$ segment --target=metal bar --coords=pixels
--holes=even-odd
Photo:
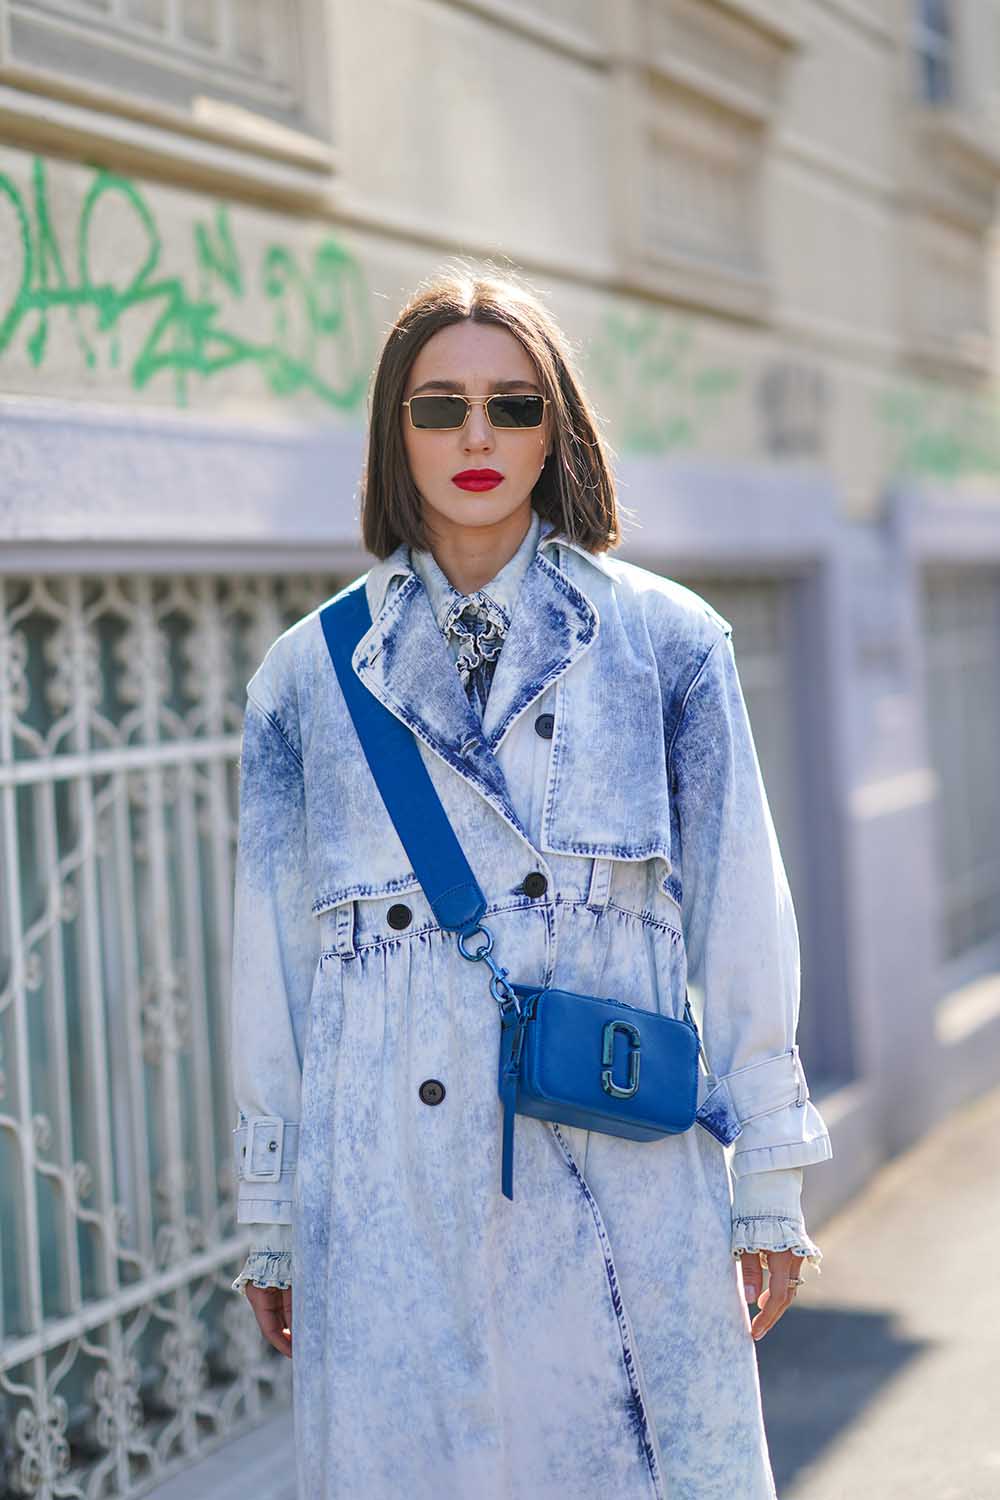
[[[14,1085],[14,1104],[21,1126],[17,1141],[21,1212],[17,1216],[17,1241],[19,1249],[19,1282],[24,1295],[24,1317],[29,1328],[41,1328],[43,1319],[39,1232],[34,1181],[34,1148],[31,1124],[32,1110],[28,1047],[25,957],[22,945],[23,921],[18,874],[20,869],[15,794],[12,787],[2,788],[3,806],[4,861],[8,876],[8,924],[12,942],[12,1068],[7,1068]],[[13,756],[13,711],[6,695],[0,695],[0,754],[6,760]],[[0,629],[4,634],[4,656],[11,658],[10,620],[6,607],[6,588],[0,579]],[[35,1372],[42,1389],[44,1380],[44,1369]]]
[[[54,787],[49,783],[39,787],[36,801],[39,805],[41,832],[39,858],[49,878],[47,899],[48,931],[45,939],[48,956],[48,981],[44,986],[42,997],[48,1041],[47,1085],[51,1091],[46,1113],[53,1126],[53,1157],[59,1168],[60,1189],[57,1194],[57,1214],[63,1223],[59,1242],[60,1294],[63,1305],[78,1306],[81,1299],[81,1274],[72,1191],[69,1187],[74,1158],[72,1102],[67,1031],[67,997],[65,983],[65,959],[60,912],[63,898],[57,835]]]
[[[124,1184],[125,1164],[127,1160],[130,1189],[127,1198],[135,1232],[137,1251],[148,1266],[153,1264],[153,1211],[149,1164],[149,1125],[147,1099],[143,1075],[143,1054],[141,1030],[141,990],[138,925],[134,888],[134,874],[129,816],[127,774],[119,769],[113,776],[112,835],[119,939],[120,943],[128,1108],[121,1113],[127,1114],[131,1127],[120,1155]]]
[[[99,939],[100,910],[95,866],[96,836],[92,771],[76,781],[79,821],[78,924],[82,981],[80,1000],[87,1077],[92,1081],[89,1102],[92,1113],[91,1145],[95,1157],[91,1165],[96,1211],[103,1221],[97,1252],[100,1262],[100,1281],[105,1291],[114,1292],[118,1281],[117,1261],[111,1245],[118,1239],[113,1229],[114,1179],[110,1102],[118,1083],[108,1078],[104,975],[101,963]],[[82,670],[73,680],[73,738],[78,755],[85,758],[89,747],[89,714],[86,683]],[[85,657],[87,623],[84,617],[82,582],[77,578],[68,583],[72,630],[80,657]]]
[[[240,748],[240,736],[235,734],[210,738],[121,747],[107,750],[96,750],[86,755],[74,754],[12,762],[12,754],[3,758],[6,763],[0,764],[0,787],[28,785],[34,783],[64,780],[126,769],[139,770],[157,766],[178,766],[191,761],[238,758]]]
[[[179,856],[181,872],[186,989],[191,1028],[191,1064],[194,1084],[195,1152],[197,1163],[197,1187],[201,1222],[207,1231],[214,1218],[217,1205],[214,1132],[206,1127],[212,1119],[211,1055],[206,1013],[205,960],[202,919],[203,899],[197,841],[192,768],[187,764],[180,773],[179,804]]]

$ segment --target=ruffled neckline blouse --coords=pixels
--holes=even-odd
[[[434,616],[451,651],[462,683],[470,702],[482,718],[498,659],[509,627],[517,597],[525,574],[536,552],[542,529],[540,516],[533,509],[531,523],[515,554],[486,585],[470,594],[463,594],[451,582],[429,550],[410,548],[410,563],[427,590]]]

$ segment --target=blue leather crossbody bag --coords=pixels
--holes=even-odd
[[[697,1119],[699,1055],[710,1073],[686,996],[683,1019],[668,1017],[613,999],[511,981],[492,956],[493,935],[480,921],[488,906],[437,795],[412,732],[366,688],[351,666],[354,649],[372,624],[364,585],[361,581],[319,613],[326,643],[362,748],[387,809],[437,921],[447,930],[456,931],[462,957],[487,964],[491,972],[490,991],[501,1012],[498,1085],[503,1111],[501,1184],[504,1195],[513,1199],[514,1117],[518,1114],[647,1142],[687,1130]]]

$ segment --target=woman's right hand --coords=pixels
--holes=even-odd
[[[292,1358],[292,1288],[262,1287],[247,1281],[243,1290],[252,1307],[259,1327],[264,1338],[283,1355]]]

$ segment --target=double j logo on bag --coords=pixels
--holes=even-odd
[[[602,1088],[612,1097],[622,1099],[633,1097],[638,1092],[639,1080],[641,1039],[639,1031],[633,1024],[617,1019],[607,1023],[603,1029]],[[616,1084],[613,1077],[615,1046],[615,1037],[617,1033],[623,1034],[628,1044],[628,1080],[625,1088]]]

